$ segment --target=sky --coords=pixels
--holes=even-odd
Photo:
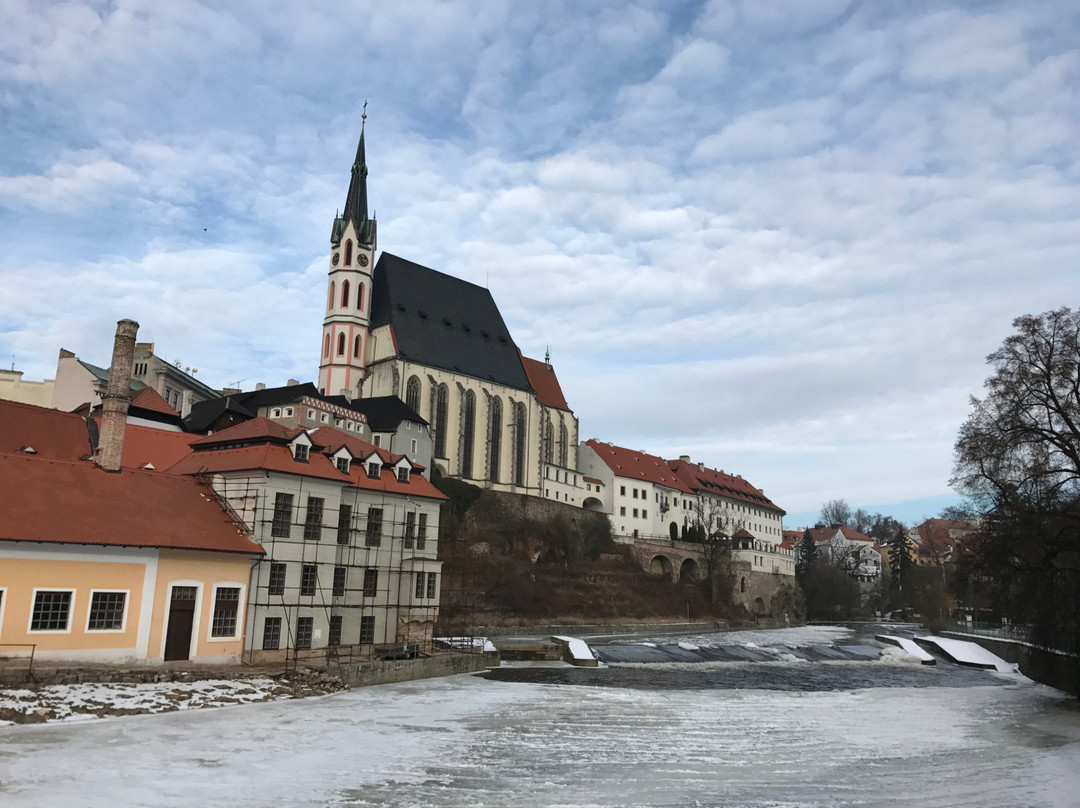
[[[811,523],[827,499],[916,521],[958,500],[949,485],[955,436],[988,373],[984,358],[1009,335],[1014,317],[1080,303],[1080,6],[1071,0],[1017,3],[904,0],[658,0],[654,2],[336,2],[140,0],[70,3],[6,0],[0,10],[0,361],[31,379],[53,378],[60,348],[107,366],[117,319],[139,320],[139,339],[217,388],[316,379],[332,218],[343,207],[365,101],[369,201],[378,219],[380,249],[490,288],[520,349],[535,359],[549,352],[582,435],[672,458],[684,455],[748,479],[788,512],[785,527]]]

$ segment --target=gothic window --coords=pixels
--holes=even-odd
[[[324,338],[324,346],[323,353],[324,357],[328,357],[330,352],[330,335],[326,334]]]
[[[338,335],[337,356],[342,356],[345,354],[345,350],[346,338],[344,332]]]
[[[554,452],[554,432],[551,420],[548,418],[546,422],[544,440],[544,461],[548,463],[553,462]]]
[[[328,309],[333,308],[335,300],[335,290],[336,286],[334,281],[331,281],[329,292],[328,301]]]
[[[420,408],[421,388],[420,380],[415,375],[409,377],[406,387],[406,395],[405,399],[406,405],[414,411],[418,413]]]
[[[441,384],[434,390],[434,405],[433,409],[435,433],[435,457],[446,458],[446,436],[448,409],[448,389],[445,384]]]
[[[499,481],[499,464],[501,447],[502,421],[502,409],[501,400],[497,397],[492,397],[490,404],[489,422],[488,461],[489,479],[495,482]]]
[[[475,431],[475,393],[471,390],[467,390],[464,395],[463,406],[462,433],[461,470],[461,476],[465,478],[472,478],[473,454]]]
[[[559,432],[559,466],[568,467],[568,431],[565,423],[561,422]]]
[[[361,338],[359,334],[354,338],[353,355],[354,358],[360,358],[361,342]]]
[[[342,285],[341,308],[347,308],[349,301],[349,296],[350,288],[349,281],[345,280]]]
[[[357,309],[362,311],[364,304],[364,296],[365,288],[363,283],[358,284],[357,301]]]
[[[514,460],[513,481],[515,485],[521,486],[525,485],[526,447],[527,443],[526,424],[526,409],[524,404],[516,401],[513,405],[514,415]]]
[[[353,245],[350,239],[346,241],[344,260],[344,266],[350,266],[352,261],[352,257]]]

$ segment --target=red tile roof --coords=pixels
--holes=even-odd
[[[404,456],[391,453],[381,448],[332,427],[320,427],[314,435],[319,441],[335,450],[343,445],[360,461],[351,465],[349,476],[352,485],[357,488],[438,499],[447,498],[433,484],[421,475],[417,469],[424,468],[411,463],[406,459],[414,470],[410,474],[408,483],[398,482],[394,465]],[[382,461],[382,470],[378,479],[369,477],[366,469],[366,461],[376,453]]]
[[[173,416],[179,418],[179,413],[172,407],[151,387],[145,387],[132,395],[131,406],[151,411]]]
[[[977,532],[977,527],[968,521],[933,518],[926,520],[917,527],[919,542],[918,550],[922,555],[939,556],[949,559],[956,550],[958,544],[966,537]]]
[[[547,363],[521,356],[521,360],[529,382],[536,394],[538,400],[542,405],[566,411],[570,411],[553,368]]]
[[[150,471],[126,470],[116,473],[105,472],[88,461],[55,460],[24,455],[0,454],[0,489],[19,506],[0,508],[0,539],[16,541],[203,550],[262,555],[263,549],[248,537],[219,504],[211,487],[197,480]]]
[[[191,452],[191,443],[201,436],[186,433],[159,429],[138,425],[127,424],[125,434],[122,458],[122,466],[126,468],[142,468],[148,463],[158,470],[163,471],[174,465]]]
[[[816,544],[823,544],[832,541],[839,532],[848,542],[855,542],[864,543],[868,545],[873,545],[876,541],[868,536],[852,528],[845,526],[831,527],[819,527],[811,528],[810,532]]]
[[[266,470],[345,482],[346,478],[327,457],[317,452],[312,452],[307,462],[295,460],[288,446],[281,444],[264,443],[225,449],[212,449],[193,452],[166,470],[170,473],[184,475],[233,471]]]
[[[697,493],[709,493],[734,499],[765,509],[785,514],[785,512],[768,498],[765,494],[743,478],[683,460],[667,462],[670,468],[683,482],[691,490]]]
[[[270,441],[278,443],[286,443],[292,440],[301,430],[289,428],[263,417],[258,417],[229,427],[220,431],[194,441],[193,447],[203,447],[224,444],[261,441]]]
[[[4,400],[0,400],[0,452],[13,453],[19,452],[29,446],[35,450],[37,457],[76,460],[90,455],[91,451],[86,421],[80,416],[51,409]]]
[[[691,489],[675,475],[662,458],[601,442],[593,438],[585,442],[609,468],[614,472],[615,476],[648,481],[687,493],[692,493]]]

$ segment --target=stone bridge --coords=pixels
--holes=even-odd
[[[655,541],[636,539],[629,542],[633,555],[640,565],[649,573],[666,577],[674,583],[685,580],[700,581],[705,577],[706,569],[700,544],[685,542],[659,540]]]

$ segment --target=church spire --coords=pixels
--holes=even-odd
[[[336,217],[332,243],[337,244],[346,225],[351,222],[354,226],[358,241],[362,244],[373,245],[375,240],[375,220],[368,217],[367,182],[368,171],[365,150],[366,102],[365,100],[360,138],[355,159],[351,169],[351,178],[344,210],[340,218]]]

